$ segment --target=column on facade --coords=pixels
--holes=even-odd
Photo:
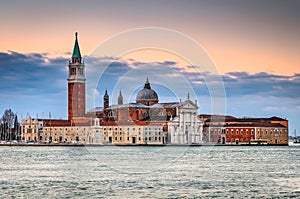
[[[212,142],[211,141],[211,128],[209,126],[208,130],[209,132],[208,139],[208,143]]]
[[[194,142],[197,143],[198,141],[197,127],[196,120],[197,122],[196,114],[194,111],[192,116],[193,120],[192,118],[193,128],[194,126],[193,130],[194,138]]]
[[[192,143],[195,142],[195,138],[196,134],[195,133],[195,128],[193,120],[194,122],[194,114],[192,111],[190,114],[190,122],[191,130],[190,128],[191,132],[191,136],[192,134],[191,141]]]
[[[176,123],[175,125],[174,123],[173,129],[174,139],[174,143],[178,143],[178,123]]]
[[[186,114],[187,113],[183,112],[183,133],[184,131],[183,136],[183,144],[189,143],[188,142],[187,136],[188,136],[186,133],[186,129],[187,131],[186,126]]]
[[[194,112],[193,116],[194,120],[193,119],[194,127],[195,141],[197,143],[199,143],[199,135],[198,131],[197,118],[197,112]]]
[[[196,136],[194,128],[194,121],[193,123],[194,119],[194,114],[191,110],[190,115],[190,126],[191,130],[190,128],[192,138],[191,136],[191,143],[194,143],[195,141],[195,136]]]
[[[180,110],[179,125],[178,136],[179,138],[178,143],[181,144],[183,143],[183,138],[184,134],[183,130],[184,132],[183,118],[183,114],[181,110]]]
[[[171,143],[175,143],[175,135],[173,121],[172,123],[169,127],[170,129]]]
[[[199,126],[199,129],[200,133],[199,131],[200,136],[200,140],[199,140],[202,144],[203,140],[203,126],[202,121]]]

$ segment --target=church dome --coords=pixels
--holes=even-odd
[[[152,90],[149,82],[147,77],[147,79],[145,83],[145,85],[143,89],[139,91],[136,97],[136,101],[137,103],[141,103],[145,105],[152,105],[158,103],[158,97],[157,93],[153,90]]]

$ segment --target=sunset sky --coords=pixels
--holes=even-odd
[[[296,0],[191,0],[183,1],[171,0],[137,1],[119,0],[105,1],[91,0],[87,1],[79,0],[68,1],[60,0],[47,1],[31,0],[0,1],[1,30],[0,35],[0,111],[10,108],[24,118],[28,115],[34,116],[38,113],[46,118],[49,111],[55,118],[67,118],[67,112],[67,73],[66,68],[74,43],[74,33],[79,31],[79,39],[81,54],[85,56],[87,61],[87,74],[96,61],[88,58],[95,50],[100,45],[119,34],[133,29],[147,27],[160,27],[177,32],[191,39],[201,46],[216,66],[216,70],[223,80],[226,93],[226,111],[228,115],[255,117],[268,117],[276,115],[290,120],[290,134],[296,129],[300,133],[300,7],[300,1]],[[157,86],[161,101],[166,101],[172,98],[159,84],[159,79],[165,78],[160,73],[156,76],[148,71],[146,75],[140,68],[162,68],[179,72],[191,83],[197,97],[200,107],[200,113],[211,113],[210,95],[202,79],[208,80],[215,75],[202,70],[198,78],[195,72],[191,70],[190,61],[169,52],[148,49],[139,51],[130,52],[117,59],[112,58],[110,53],[98,55],[103,58],[97,61],[98,66],[102,64],[113,62],[111,66],[115,71],[108,71],[108,75],[115,74],[116,69],[122,74],[135,69],[137,89],[142,86],[147,75],[153,82],[153,87]],[[97,95],[102,98],[103,88],[112,89],[109,84],[117,79],[109,78],[99,85]],[[136,42],[141,38],[127,37],[130,43]],[[160,41],[162,45],[171,41],[167,38]],[[93,104],[101,107],[101,98]],[[182,43],[173,42],[174,46],[181,47]],[[184,98],[183,93],[179,93],[180,97]],[[123,87],[125,96],[127,90]]]

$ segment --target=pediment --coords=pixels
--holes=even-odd
[[[188,100],[184,101],[181,105],[181,108],[186,109],[195,109],[196,108],[197,110],[198,107],[195,103],[190,100]]]

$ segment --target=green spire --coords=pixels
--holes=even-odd
[[[76,31],[75,35],[75,39],[76,37],[75,42],[75,43],[73,51],[72,58],[81,58],[80,47],[79,49],[78,39],[77,38],[78,34]]]

